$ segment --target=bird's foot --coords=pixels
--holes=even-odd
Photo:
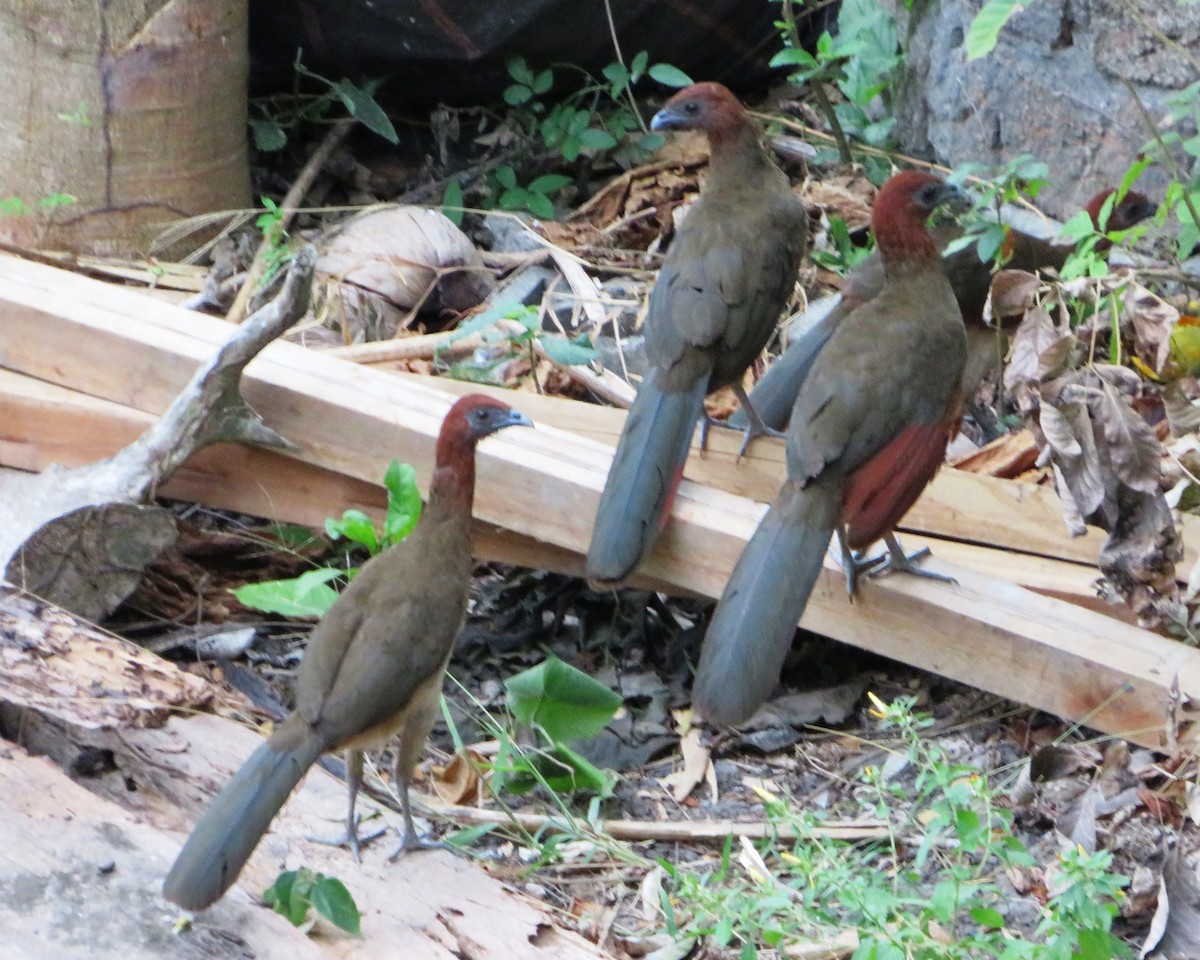
[[[878,564],[869,574],[873,576],[886,572],[898,571],[919,577],[957,585],[957,580],[951,576],[926,569],[919,565],[920,561],[931,555],[930,549],[926,547],[909,554],[905,552],[901,544],[894,534],[889,534],[884,538],[888,553],[876,559]]]
[[[757,437],[764,436],[780,439],[786,439],[786,432],[768,426],[755,409],[741,384],[734,384],[733,389],[739,401],[747,421],[742,444],[739,449],[738,458],[744,456],[751,442]],[[723,423],[724,426],[736,429],[736,425]]]
[[[387,862],[393,862],[408,853],[421,850],[431,850],[435,849],[450,850],[450,845],[442,841],[432,841],[419,836],[413,831],[407,829],[400,844],[387,858]]]
[[[881,555],[874,557],[863,557],[861,552],[854,551],[849,548],[846,541],[846,532],[843,526],[836,530],[840,553],[837,559],[845,574],[847,594],[848,598],[853,602],[860,577],[873,574],[886,560],[886,555]]]
[[[714,418],[706,413],[701,421],[701,435],[700,446],[702,450],[706,449],[709,430],[713,427],[719,427],[725,429],[743,431],[743,441],[738,452],[738,458],[744,455],[750,444],[756,438],[762,436],[785,439],[786,433],[767,426],[756,416],[748,418],[750,422],[745,426]]]
[[[356,862],[361,862],[361,848],[382,836],[386,833],[386,827],[376,830],[365,836],[360,836],[358,828],[358,820],[353,829],[347,828],[339,837],[326,837],[310,836],[306,838],[312,842],[330,846],[345,848],[351,852]]]
[[[845,574],[847,594],[848,598],[853,600],[861,577],[874,575],[886,565],[888,559],[886,555],[881,555],[873,557],[864,557],[860,554],[846,549],[840,561]]]

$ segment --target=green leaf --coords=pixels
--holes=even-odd
[[[540,219],[549,220],[554,219],[555,215],[553,203],[544,194],[528,192],[525,204],[526,209]]]
[[[630,76],[629,72],[625,66],[619,62],[611,62],[602,68],[602,74],[612,85],[615,91],[614,96],[629,82]]]
[[[526,207],[532,195],[524,188],[516,187],[505,190],[498,199],[497,204],[502,210],[518,210]]]
[[[397,144],[399,138],[392,123],[382,108],[368,91],[352,83],[344,78],[331,86],[342,101],[349,113],[361,122],[370,130],[393,144]]]
[[[325,613],[337,599],[337,593],[327,584],[343,575],[341,570],[326,567],[309,571],[294,579],[267,581],[256,584],[248,584],[233,591],[240,603],[252,609],[294,617],[318,617]]]
[[[511,189],[515,188],[517,184],[515,172],[511,166],[507,165],[502,165],[494,171],[495,178],[500,185],[506,188]]]
[[[352,896],[342,882],[335,878],[318,874],[311,892],[311,903],[318,913],[339,928],[356,936],[361,936],[360,913]]]
[[[360,511],[348,508],[340,519],[326,518],[325,525],[326,533],[333,539],[345,538],[363,546],[373,555],[379,551],[379,540],[373,523],[370,518]]]
[[[631,78],[633,82],[637,82],[645,72],[648,64],[648,54],[646,50],[641,50],[633,58],[630,65]]]
[[[541,337],[540,342],[546,354],[553,362],[563,365],[584,365],[590,363],[596,359],[598,355],[596,350],[588,346],[576,343],[560,335],[553,335],[549,334]]]
[[[1081,210],[1064,223],[1059,235],[1072,241],[1076,241],[1093,233],[1095,229],[1090,214],[1085,210]]]
[[[617,140],[607,131],[594,128],[587,128],[578,135],[583,147],[594,152],[610,149],[617,145]]]
[[[680,88],[691,85],[693,81],[688,75],[678,68],[670,64],[660,63],[650,66],[648,72],[650,77],[662,85],[675,88]]]
[[[542,95],[548,92],[551,88],[553,84],[553,69],[547,68],[540,73],[535,77],[530,85],[534,94],[538,95]]]
[[[577,159],[581,152],[583,147],[583,141],[579,135],[572,134],[568,136],[563,140],[560,151],[564,159],[569,163],[573,162]]]
[[[533,91],[530,87],[523,84],[514,84],[505,88],[502,95],[505,102],[511,106],[519,106],[528,102],[533,98]]]
[[[810,69],[819,68],[820,64],[811,54],[802,49],[788,47],[776,54],[769,62],[769,66],[774,67],[795,66]]]
[[[384,485],[388,492],[388,507],[384,527],[384,541],[389,544],[399,542],[414,529],[420,518],[422,511],[422,502],[413,467],[393,459],[390,463],[385,474]]]
[[[272,523],[259,528],[255,533],[274,539],[286,550],[297,552],[313,547],[321,540],[320,536],[311,528],[300,524],[284,523]]]
[[[929,902],[930,908],[935,918],[944,925],[950,925],[956,916],[959,900],[959,886],[954,880],[942,880],[936,884],[930,896]]]
[[[281,149],[287,144],[287,135],[281,126],[273,120],[252,118],[249,121],[256,149],[262,152],[273,152]]]
[[[284,916],[296,927],[301,927],[305,922],[309,905],[308,892],[311,886],[311,874],[307,869],[281,872],[273,884],[263,894],[264,899],[277,912]]]
[[[455,225],[461,227],[464,215],[464,199],[461,185],[456,181],[452,180],[447,184],[443,194],[442,207],[442,213]]]
[[[571,177],[560,174],[545,174],[534,179],[527,187],[531,192],[547,194],[560,190],[573,182]]]
[[[554,656],[538,665],[509,678],[505,683],[509,709],[517,720],[531,727],[540,727],[555,742],[587,739],[596,736],[609,721],[622,702],[622,698],[607,687]]]
[[[979,907],[970,910],[969,914],[974,921],[984,927],[991,929],[998,930],[1004,928],[1004,917],[995,909]]]
[[[474,846],[477,841],[495,831],[499,827],[498,823],[479,823],[466,828],[443,835],[441,842],[464,849],[468,849]]]
[[[523,57],[519,55],[510,55],[506,60],[506,68],[510,76],[517,82],[528,86],[532,86],[534,82],[534,75]]]
[[[616,773],[599,769],[573,750],[562,744],[555,744],[551,749],[513,758],[511,771],[503,777],[504,788],[515,794],[527,793],[543,782],[555,793],[570,793],[578,791],[594,792],[603,797],[609,797],[617,781]]]
[[[1023,8],[1022,0],[988,0],[971,23],[965,42],[968,62],[988,55],[996,47],[1000,31],[1011,17]]]

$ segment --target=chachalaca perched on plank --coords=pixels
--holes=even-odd
[[[845,278],[839,304],[778,357],[750,393],[750,403],[765,425],[773,429],[784,429],[799,387],[824,343],[846,314],[874,297],[884,288],[885,276],[883,261],[877,249],[858,264]],[[980,261],[973,244],[942,258],[966,327],[968,340],[968,358],[964,368],[963,397],[969,402],[986,376],[999,364],[996,329],[984,325],[983,310],[992,278],[991,264]],[[1009,231],[1010,258],[1005,267],[1032,272],[1045,269],[1061,270],[1074,246],[1052,243],[1015,229]],[[1141,194],[1130,190],[1112,209],[1104,229],[1111,231],[1127,229],[1155,214],[1156,205]],[[1103,204],[1115,190],[1109,189],[1097,193],[1085,207],[1097,229]],[[956,226],[934,230],[935,242],[941,247],[962,233]],[[727,421],[733,425],[746,425],[745,415],[739,410]],[[1098,242],[1095,249],[1101,253],[1112,246],[1106,237]]]
[[[788,478],[738,560],[715,611],[705,638],[692,699],[703,718],[722,725],[743,722],[763,703],[774,686],[833,534],[842,526],[850,531],[849,549],[863,547],[889,532],[937,471],[960,416],[962,370],[966,353],[963,321],[926,220],[936,206],[961,199],[961,192],[931,174],[909,171],[892,176],[876,197],[871,220],[886,271],[883,288],[875,297],[845,314],[827,339],[800,386],[786,434]]]
[[[228,889],[299,780],[324,752],[347,750],[349,805],[345,842],[358,854],[354,806],[362,769],[362,751],[383,745],[399,734],[395,773],[403,803],[405,835],[397,853],[423,845],[415,834],[407,793],[412,773],[437,713],[444,672],[467,606],[471,568],[471,525],[477,441],[503,428],[531,421],[499,400],[471,394],[455,402],[440,428],[428,503],[417,526],[407,538],[369,560],[313,630],[296,679],[296,708],[216,796],[188,839],[164,882],[164,897],[189,910],[205,909]]]
[[[587,560],[587,580],[598,589],[617,586],[632,573],[651,546],[665,520],[680,479],[696,423],[704,414],[704,395],[730,384],[751,416],[746,441],[764,431],[748,405],[740,382],[743,372],[765,346],[794,287],[807,236],[807,215],[788,181],[760,144],[756,125],[726,87],[702,82],[678,92],[651,120],[654,130],[704,130],[711,152],[706,184],[674,238],[652,292],[643,328],[648,366],[623,429],[601,499]]]

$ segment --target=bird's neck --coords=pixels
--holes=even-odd
[[[749,124],[741,124],[735,127],[709,131],[710,156],[709,171],[710,182],[721,183],[722,179],[737,180],[753,177],[756,170],[766,170],[774,166],[759,142],[755,129]]]
[[[936,266],[940,260],[937,245],[924,224],[910,220],[891,220],[886,223],[875,225],[876,239],[884,264],[885,274],[889,279],[926,269],[932,264]]]
[[[469,444],[459,443],[443,443],[439,439],[435,469],[431,478],[429,499],[427,509],[434,513],[459,513],[470,516],[472,509],[475,480],[475,460],[473,450]]]

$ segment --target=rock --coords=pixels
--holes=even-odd
[[[896,98],[897,130],[904,151],[954,165],[969,161],[1002,164],[1026,152],[1049,164],[1053,181],[1038,198],[1049,212],[1063,218],[1080,209],[1097,189],[1119,182],[1150,134],[1124,81],[1130,80],[1152,117],[1162,118],[1173,95],[1195,77],[1186,52],[1164,43],[1152,30],[1193,49],[1200,46],[1200,6],[1144,0],[1036,0],[1004,26],[994,52],[968,64],[963,39],[983,0],[924,0],[908,14],[901,3],[894,4],[906,42],[905,74]],[[1169,174],[1157,166],[1145,172],[1138,189],[1161,198]]]

